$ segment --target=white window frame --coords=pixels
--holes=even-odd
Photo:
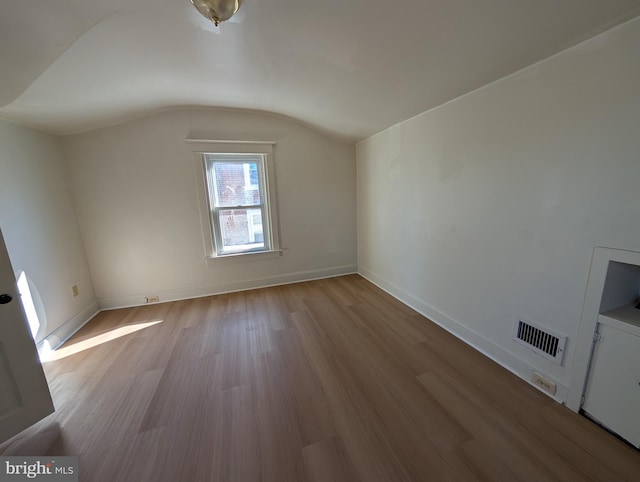
[[[197,182],[197,192],[205,254],[205,260],[209,263],[218,263],[226,260],[261,259],[277,257],[283,253],[280,247],[277,202],[275,179],[274,157],[275,143],[266,141],[225,141],[186,139],[185,141],[192,145],[191,152],[194,164]],[[263,234],[265,242],[265,249],[223,253],[216,246],[221,246],[220,229],[215,220],[210,199],[208,176],[207,155],[228,154],[232,156],[261,154],[263,167],[259,182],[263,184],[264,193],[263,228]]]
[[[269,207],[265,178],[266,154],[228,153],[203,153],[205,165],[209,206],[216,255],[221,256],[271,250],[270,222]],[[215,165],[220,163],[241,165],[246,169],[243,169],[245,187],[251,186],[245,181],[249,170],[245,168],[248,162],[255,163],[258,167],[258,182],[256,186],[260,194],[260,202],[256,204],[223,205],[217,204],[216,200],[222,198],[222,193],[219,193],[215,170]],[[259,210],[262,217],[263,247],[249,248],[242,250],[225,250],[223,239],[223,228],[220,223],[220,211],[235,211],[237,210]]]

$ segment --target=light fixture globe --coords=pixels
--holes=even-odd
[[[222,22],[231,18],[238,10],[242,4],[242,0],[190,0],[191,2],[202,15],[211,21],[217,26]]]

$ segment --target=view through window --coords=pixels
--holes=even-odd
[[[271,250],[268,197],[265,174],[265,154],[227,154],[204,154],[206,164],[209,204],[216,255],[224,255],[258,251],[266,251]]]

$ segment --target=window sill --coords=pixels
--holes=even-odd
[[[215,256],[211,256],[206,258],[207,265],[229,262],[235,262],[259,260],[272,259],[282,256],[283,250],[270,250],[268,251],[264,251],[248,252]]]

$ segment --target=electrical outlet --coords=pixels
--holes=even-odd
[[[538,387],[551,395],[555,395],[557,390],[557,385],[548,379],[537,373],[535,371],[532,377],[532,382]]]
[[[148,303],[155,303],[159,302],[159,296],[155,295],[153,296],[149,296],[145,298],[145,302]]]
[[[72,288],[73,297],[75,297],[79,296],[79,290],[77,285],[73,285]]]

